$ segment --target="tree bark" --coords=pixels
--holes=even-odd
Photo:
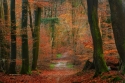
[[[4,32],[3,34],[4,30],[3,19],[4,19],[3,16],[3,1],[1,0],[0,3],[0,43],[1,41],[0,46],[0,71],[5,71],[2,69],[4,69],[3,65],[1,64],[3,64],[3,60],[2,60],[4,57],[5,50],[4,47],[4,40],[5,42],[4,36]]]
[[[90,26],[91,33],[93,41],[93,45],[94,49],[93,58],[95,60],[93,60],[95,67],[95,73],[94,77],[97,76],[103,72],[107,72],[108,70],[107,66],[104,60],[103,55],[102,40],[100,32],[98,25],[98,15],[97,11],[98,5],[98,0],[87,0],[88,12],[88,19]]]
[[[32,38],[33,36],[34,28],[33,27],[33,23],[31,10],[30,4],[28,4],[29,13],[30,25],[31,30],[32,34]]]
[[[122,0],[108,0],[110,5],[111,16],[112,26],[114,37],[116,45],[116,47],[118,51],[122,64],[120,69],[123,74],[125,74],[125,22],[124,24],[125,20],[125,10]]]
[[[7,33],[10,33],[9,22],[9,14],[8,10],[9,12],[8,8],[8,4],[7,0],[5,0],[3,1],[4,11],[4,16],[5,28],[7,31],[6,35],[8,36],[9,35],[10,37],[10,34]],[[5,69],[6,73],[8,73],[9,67],[9,62],[10,52],[6,50],[10,50],[10,44],[7,40],[6,42],[7,42],[5,46],[6,48],[5,61]]]
[[[33,39],[33,57],[32,66],[32,70],[36,70],[37,66],[37,62],[39,53],[39,49],[40,35],[40,31],[41,17],[41,8],[38,7],[35,12],[35,26],[34,30],[33,34],[34,32]]]
[[[75,19],[76,14],[75,9],[76,0],[72,0],[71,5],[72,3],[72,41],[74,54],[73,55],[77,54],[76,53],[77,40],[77,33],[78,35],[77,31],[78,33],[78,28],[74,27],[77,25],[75,25],[75,21],[76,17]]]
[[[21,74],[30,74],[31,72],[29,66],[29,58],[28,45],[28,41],[27,28],[27,22],[28,18],[27,20],[28,14],[28,0],[22,0],[22,63]]]
[[[15,0],[11,0],[11,60],[9,69],[9,73],[14,74],[16,73],[16,68],[15,70],[16,66],[16,23],[15,10]]]

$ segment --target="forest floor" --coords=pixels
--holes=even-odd
[[[121,77],[122,78],[124,77],[120,75],[119,75],[117,71],[112,71],[105,73],[101,76],[99,76],[95,78],[93,78],[94,72],[93,70],[89,71],[82,73],[78,75],[69,75],[59,76],[54,74],[59,72],[61,71],[53,71],[54,75],[55,76],[42,76],[42,74],[38,74],[26,75],[4,75],[4,77],[2,73],[0,73],[1,78],[0,79],[0,83],[122,83]],[[72,71],[63,72],[65,71],[61,72],[64,74],[68,73],[72,73]]]
[[[31,75],[21,75],[19,74],[15,75],[17,74],[13,75],[5,75],[4,73],[0,73],[0,83],[124,83],[123,80],[124,78],[125,77],[118,73],[120,72],[117,71],[111,71],[104,73],[99,76],[95,78],[93,78],[94,72],[94,70],[89,70],[85,72],[81,72],[77,73],[79,71],[69,70],[56,70],[44,71],[38,70],[40,71],[33,71]]]
[[[125,77],[118,72],[120,71],[115,70],[111,70],[108,72],[103,73],[97,77],[93,78],[94,74],[94,69],[88,70],[84,72],[81,72],[81,70],[84,64],[80,67],[76,67],[75,69],[71,68],[63,69],[45,69],[45,68],[44,66],[44,70],[41,68],[37,68],[40,70],[34,71],[33,70],[31,75],[12,74],[8,75],[7,75],[3,73],[0,73],[0,83],[125,83],[123,82],[125,78],[123,78]],[[106,61],[106,62],[111,63],[118,63],[118,57],[112,55],[113,53],[117,54],[117,51],[114,49],[110,50],[108,50],[104,52],[105,56],[104,57]],[[91,53],[86,53],[86,55],[87,56],[82,57],[79,55],[78,57],[77,55],[77,59],[79,56],[79,60],[84,62],[81,63],[85,63],[86,60],[90,59],[87,55]]]

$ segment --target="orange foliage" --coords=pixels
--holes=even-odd
[[[37,5],[39,7],[49,7],[53,5],[48,2],[41,1],[37,1],[36,3],[35,1],[35,5]]]

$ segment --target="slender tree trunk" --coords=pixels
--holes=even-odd
[[[11,0],[11,60],[9,69],[9,73],[15,74],[16,72],[16,68],[15,70],[16,66],[16,23],[15,10],[15,0]]]
[[[4,47],[4,42],[3,44],[4,40],[4,36],[3,31],[4,27],[3,22],[3,4],[2,6],[3,1],[1,0],[0,3],[0,43],[1,41],[0,46],[0,70],[3,71],[4,71],[2,63],[2,59],[4,58],[4,50],[5,52]]]
[[[5,27],[9,28],[7,27],[9,27],[9,22],[8,24],[9,20],[9,14],[8,10],[9,12],[8,8],[8,4],[7,0],[5,0],[3,1],[4,11],[4,15],[5,23]]]
[[[112,27],[114,35],[116,46],[117,49],[122,63],[121,67],[121,71],[124,75],[125,73],[125,22],[124,24],[125,20],[125,7],[122,1],[123,0],[107,0],[109,1],[111,13]]]
[[[0,5],[0,26],[1,24],[0,33],[0,43],[1,41],[0,46],[1,49],[0,50],[0,55],[1,59],[3,59],[5,66],[4,64],[4,69],[5,73],[8,73],[9,68],[9,64],[10,50],[9,52],[10,48],[10,42],[6,40],[6,36],[10,35],[10,31],[9,28],[10,30],[9,25],[9,20],[8,5],[7,0],[1,0],[0,3],[1,7]]]
[[[41,8],[38,7],[35,12],[35,26],[34,30],[33,34],[34,32],[33,39],[33,59],[32,66],[32,70],[36,70],[37,66],[37,62],[39,53],[39,49],[40,35],[40,31],[41,17]]]
[[[75,23],[76,17],[76,8],[75,10],[76,6],[77,0],[72,0],[72,35],[73,45],[74,55],[76,55],[76,51],[77,43],[77,38],[79,37],[77,37],[79,29],[80,28],[77,28]]]
[[[58,4],[57,0],[55,0],[54,10],[55,14],[55,17],[57,17],[57,4]]]
[[[29,62],[29,58],[28,45],[28,39],[27,28],[27,24],[28,10],[28,0],[22,0],[22,63],[21,74],[30,74],[31,72],[30,71]]]
[[[9,12],[8,8],[8,4],[7,0],[5,0],[3,1],[4,11],[4,19],[5,25],[5,29],[7,29],[7,31],[6,35],[10,35],[8,34],[9,32],[8,28],[9,29],[10,29],[9,26],[9,14],[8,10]],[[10,43],[8,41],[5,46],[6,46],[6,50],[7,48],[5,58],[6,59],[5,62],[5,67],[6,73],[8,73],[9,67],[9,62],[10,52],[8,51],[7,50],[10,50]]]
[[[98,15],[97,11],[98,5],[98,0],[87,0],[88,12],[88,18],[90,26],[90,28],[92,36],[94,49],[93,57],[95,66],[95,75],[93,76],[97,76],[103,72],[109,71],[108,70],[108,69],[104,60],[103,55],[102,41],[100,31],[98,25]]]
[[[51,56],[52,54],[51,59],[55,58],[54,57],[53,55],[53,51],[55,44],[54,46],[55,34],[54,36],[55,30],[55,23],[51,22],[50,26],[51,30]]]
[[[30,26],[32,34],[32,38],[33,37],[34,27],[33,29],[33,24],[31,23],[33,23],[31,10],[30,4],[28,4],[29,14],[30,22]]]
[[[75,35],[76,30],[75,23],[75,8],[74,10],[75,6],[75,0],[72,0],[72,34],[73,46],[74,56],[76,53],[76,42],[75,38],[76,34]]]

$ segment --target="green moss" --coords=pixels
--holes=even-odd
[[[102,45],[101,47],[102,43],[100,31],[98,25],[98,21],[96,15],[97,17],[96,13],[97,15],[96,10],[96,8],[94,8],[92,14],[93,27],[92,31],[93,29],[93,34],[97,43],[98,40],[98,44],[94,46],[96,47],[95,51],[95,55],[93,56],[97,56],[97,60],[99,60],[95,63],[98,64],[99,72],[96,73],[98,74],[100,72],[104,72],[108,70],[108,68],[107,68],[104,60],[103,59],[103,54]],[[101,62],[101,66],[100,64]],[[95,42],[95,41],[94,40],[94,42]]]
[[[96,15],[97,17],[96,13],[96,9],[95,7],[92,13],[92,17],[93,25],[94,28],[93,29],[95,33],[92,34],[96,34],[95,35],[98,40],[101,35],[100,32],[98,25],[98,21]],[[99,35],[100,35],[100,36],[99,37]]]
[[[122,0],[119,0],[119,3],[122,4]]]
[[[62,56],[62,54],[57,54],[56,56],[57,58],[61,58]]]
[[[93,56],[94,58],[95,72],[94,78],[95,77],[104,72],[107,72],[108,70],[108,69],[105,62],[103,58],[103,51],[102,44],[102,40],[99,28],[98,23],[98,14],[97,10],[98,6],[97,8],[97,2],[91,2],[93,3],[92,6],[92,10],[90,7],[90,11],[88,8],[89,12],[88,10],[89,13],[87,14],[91,13],[91,16],[89,18],[90,27],[93,40],[94,50]]]
[[[112,77],[111,82],[113,82],[114,83],[122,80],[122,78],[118,76],[117,76],[113,78]]]
[[[68,63],[67,66],[69,68],[73,68],[74,65],[70,63]]]
[[[29,64],[29,60],[22,60],[22,65],[21,72],[19,73],[24,74],[31,74],[31,70]]]
[[[55,66],[55,64],[50,64],[50,68],[53,69]]]
[[[30,75],[32,73],[31,70],[27,71],[23,71],[22,69],[21,74],[26,74]]]
[[[54,18],[47,18],[41,19],[41,22],[45,24],[52,23],[53,24],[57,23],[58,24],[59,23],[59,19],[56,17],[52,17]]]
[[[110,75],[106,76],[102,76],[101,79],[105,79],[112,78],[112,76]]]

